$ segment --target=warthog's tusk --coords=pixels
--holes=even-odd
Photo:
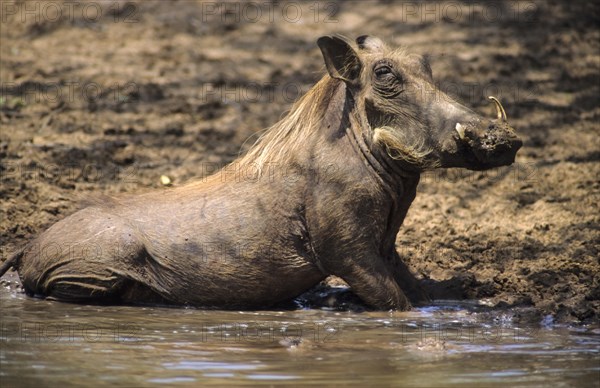
[[[502,105],[498,99],[496,97],[492,96],[488,96],[488,99],[493,101],[495,104],[497,112],[497,118],[502,121],[505,122],[507,121],[507,116],[505,111]]]
[[[463,126],[459,123],[457,123],[455,127],[455,129],[457,132],[461,140],[464,139],[465,135],[465,130]]]

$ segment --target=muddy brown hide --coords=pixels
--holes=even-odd
[[[325,37],[318,40],[329,73],[302,99],[285,119],[266,132],[248,154],[209,178],[177,188],[105,200],[79,211],[49,228],[6,263],[16,267],[28,294],[75,302],[125,303],[165,303],[213,308],[261,308],[294,298],[331,274],[345,279],[355,293],[369,305],[379,309],[408,309],[411,302],[428,299],[395,251],[396,236],[414,198],[421,173],[427,167],[461,166],[476,169],[512,163],[519,145],[510,127],[501,119],[502,128],[447,99],[441,104],[415,99],[413,93],[396,94],[377,86],[377,76],[386,75],[385,85],[396,88],[401,81],[403,90],[420,82],[431,86],[431,79],[421,67],[422,61],[403,62],[406,54],[388,50],[377,38],[360,37],[356,48],[341,38]],[[393,123],[376,136],[379,130],[370,114],[383,106],[382,95],[394,106],[382,122]],[[496,142],[503,145],[495,163],[482,147],[481,137],[496,131]],[[391,68],[404,73],[395,80],[376,68],[384,57]],[[423,145],[430,145],[430,151],[406,155]],[[398,147],[399,139],[412,139],[406,147]],[[456,123],[463,123],[466,133],[456,132]]]

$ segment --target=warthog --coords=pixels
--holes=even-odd
[[[375,309],[409,309],[413,301],[427,298],[394,249],[397,233],[415,196],[421,172],[434,168],[463,167],[477,171],[511,164],[522,144],[506,121],[505,111],[495,98],[498,117],[488,120],[448,97],[434,86],[431,69],[425,57],[390,49],[376,37],[362,36],[353,43],[339,37],[325,36],[317,40],[328,73],[296,103],[285,118],[265,132],[247,154],[207,179],[173,188],[138,195],[112,198],[91,205],[54,224],[4,263],[0,275],[12,266],[17,269],[27,294],[64,301],[107,303],[163,303],[214,308],[263,308],[294,298],[332,274],[342,278],[365,303]]]

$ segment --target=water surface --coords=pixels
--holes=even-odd
[[[0,292],[2,314],[0,322],[0,383],[3,388],[15,386],[196,386],[202,384],[237,384],[262,383],[278,385],[312,383],[343,386],[349,384],[428,386],[598,386],[600,370],[599,356],[600,332],[599,326],[573,327],[555,325],[549,317],[526,323],[518,319],[515,311],[488,311],[472,303],[444,301],[408,312],[348,312],[317,310],[273,311],[212,311],[151,307],[74,305],[30,298],[4,286]]]

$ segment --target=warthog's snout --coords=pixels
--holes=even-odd
[[[516,135],[515,131],[508,122],[506,112],[497,98],[490,96],[489,98],[496,106],[497,115],[496,119],[486,119],[480,116],[468,115],[456,120],[454,127],[455,133],[453,137],[457,146],[446,147],[456,152],[448,152],[445,165],[450,166],[465,167],[472,170],[483,170],[494,167],[509,165],[514,163],[516,154],[523,144],[521,139]]]
[[[506,114],[501,104],[497,98],[491,96],[488,98],[495,103],[497,112],[497,118],[492,120],[478,120],[464,124],[457,122],[455,128],[459,138],[466,147],[467,168],[478,170],[487,168],[513,164],[516,154],[522,145],[522,141],[517,136],[513,128],[508,124]]]

